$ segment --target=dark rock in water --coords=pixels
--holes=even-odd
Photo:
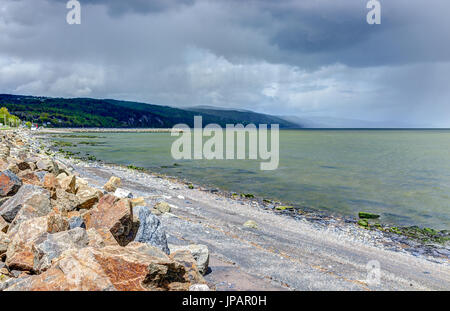
[[[159,248],[167,254],[171,253],[170,252],[168,246],[165,232],[161,224],[159,218],[153,215],[148,207],[137,206],[133,208],[133,214],[137,216],[139,220],[139,227],[135,237],[134,241],[144,243],[146,243]]]
[[[359,218],[364,219],[376,219],[380,217],[381,216],[376,214],[364,212],[359,212]]]
[[[20,179],[12,172],[8,170],[4,170],[6,171],[0,172],[0,197],[4,197],[9,196],[16,194],[22,185],[22,183]]]
[[[77,227],[86,229],[86,227],[83,218],[80,216],[74,216],[69,219],[69,225],[70,229],[79,228]]]

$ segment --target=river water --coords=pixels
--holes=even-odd
[[[87,153],[105,162],[143,167],[153,171],[184,178],[194,182],[240,193],[250,193],[267,198],[322,211],[355,216],[360,210],[382,214],[381,221],[401,225],[416,225],[450,230],[450,130],[290,130],[280,132],[280,161],[278,169],[273,171],[260,171],[260,160],[173,160],[170,150],[173,142],[176,138],[167,133],[109,133],[54,135],[55,140],[69,142],[74,146],[62,148],[83,155]]]

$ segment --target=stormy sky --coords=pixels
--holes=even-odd
[[[450,127],[450,0],[380,0],[382,9],[381,25],[367,25],[367,0],[121,0],[81,0],[82,25],[68,25],[66,21],[66,0],[0,0],[0,93],[64,97],[113,98],[182,107],[202,105],[244,109],[279,115],[365,120],[389,126]]]

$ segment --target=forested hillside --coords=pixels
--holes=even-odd
[[[164,106],[153,105],[141,103],[106,99],[76,98],[70,99],[12,95],[2,94],[0,98],[0,107],[5,107],[13,114],[23,120],[45,125],[51,127],[94,127],[117,128],[169,128],[179,123],[183,123],[193,126],[194,115],[203,115],[203,124],[216,123],[222,126],[239,123],[245,124],[252,123],[279,123],[281,128],[295,128],[300,126],[276,117],[250,112],[240,112],[232,113],[228,110],[222,114],[217,110],[213,111],[199,111],[187,110]]]

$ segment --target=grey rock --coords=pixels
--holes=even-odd
[[[25,277],[17,278],[11,278],[4,282],[0,282],[0,292],[3,291],[4,291],[10,287],[20,282],[21,282],[30,277],[31,276],[23,276]]]
[[[39,178],[40,182],[43,182],[44,180],[44,178],[47,173],[46,171],[37,171],[39,172],[35,172],[35,175]]]
[[[9,238],[5,233],[1,232],[0,233],[0,257],[1,257],[6,253],[9,243],[11,242]]]
[[[139,252],[147,255],[165,260],[168,260],[169,258],[166,253],[165,253],[160,249],[157,247],[149,245],[149,244],[133,241],[126,246],[126,248],[135,250]]]
[[[115,196],[119,198],[133,198],[133,194],[129,191],[121,188],[117,188],[114,193]]]
[[[190,252],[196,261],[199,272],[203,275],[205,275],[208,269],[209,263],[209,251],[207,246],[205,245],[199,245],[195,244],[193,245],[181,246],[173,245],[169,245],[170,252],[173,253],[181,250],[185,250]]]
[[[158,217],[152,214],[148,207],[137,206],[133,208],[133,214],[137,216],[139,220],[139,227],[136,234],[134,241],[148,244],[159,248],[167,254],[171,254],[170,253],[168,246],[165,232]]]
[[[22,182],[19,178],[19,177],[9,170],[5,170],[5,171],[0,172],[0,197],[10,196],[16,194],[21,186],[22,186]]]
[[[78,228],[82,228],[86,229],[86,227],[83,218],[79,216],[74,216],[69,219],[69,225],[70,229]]]
[[[56,176],[58,173],[58,168],[54,161],[50,159],[40,159],[36,164],[38,170],[50,172],[54,173]]]
[[[47,197],[49,203],[50,195],[49,191],[41,187],[27,184],[20,188],[18,192],[1,206],[0,207],[0,214],[6,221],[11,223],[16,217],[18,213],[26,203],[37,209],[45,209],[47,205]]]
[[[194,284],[189,287],[189,291],[210,291],[210,287],[209,289],[208,285],[204,284]]]
[[[9,197],[3,197],[5,198],[0,198],[0,207],[7,201],[11,198]]]
[[[89,238],[85,229],[81,228],[74,228],[74,229],[67,231],[44,235],[38,238],[33,245],[34,263],[33,271],[40,273],[46,270],[51,266],[52,260],[60,256],[65,251],[71,249],[80,249],[88,246],[89,242]]]

